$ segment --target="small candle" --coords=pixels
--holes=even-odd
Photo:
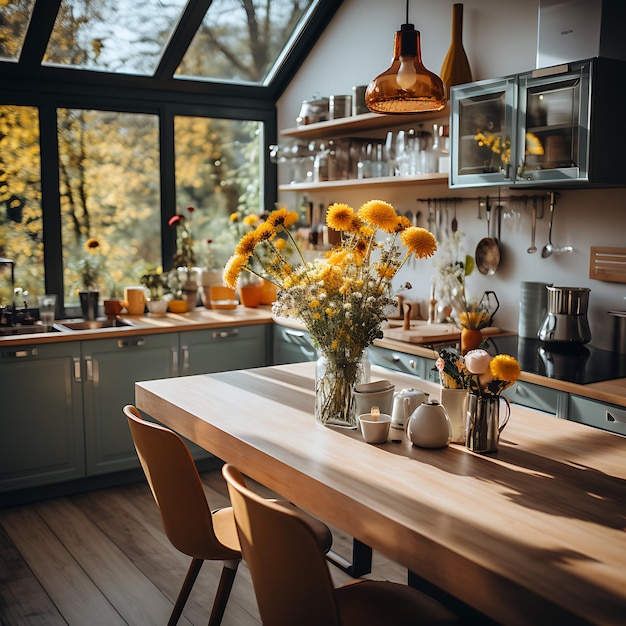
[[[370,413],[371,413],[372,420],[377,421],[380,416],[380,410],[378,406],[372,406],[371,409]]]

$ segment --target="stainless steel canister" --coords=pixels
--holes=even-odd
[[[352,97],[349,95],[331,95],[329,98],[329,120],[333,120],[351,116],[352,112]]]
[[[540,282],[522,282],[520,289],[520,304],[518,330],[519,337],[524,338],[536,338],[539,330],[546,316],[548,294],[547,289],[551,284]]]
[[[367,85],[360,86],[354,86],[352,89],[352,115],[358,115],[370,112],[369,111],[366,104],[365,98],[365,94],[367,89]]]

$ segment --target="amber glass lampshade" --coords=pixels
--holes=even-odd
[[[424,67],[421,57],[420,34],[415,29],[413,24],[401,24],[401,30],[396,32],[394,42],[394,54],[391,67],[374,79],[368,86],[365,96],[366,105],[371,112],[386,114],[441,111],[446,105],[445,89],[442,80],[435,74]]]

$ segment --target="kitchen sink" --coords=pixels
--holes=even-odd
[[[0,336],[13,336],[33,334],[38,334],[48,332],[55,332],[60,330],[51,326],[41,325],[33,324],[35,325],[24,325],[0,327]]]
[[[113,319],[79,320],[68,320],[56,322],[54,328],[62,332],[69,332],[112,328],[131,327],[136,325],[128,321],[117,318]]]

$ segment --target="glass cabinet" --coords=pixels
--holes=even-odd
[[[626,139],[626,131],[621,118],[620,105],[625,95],[626,63],[598,58],[455,87],[451,88],[451,187],[467,187],[491,185],[535,186],[539,184],[568,187],[598,184],[605,185],[626,185],[625,169],[619,166],[618,152]]]

